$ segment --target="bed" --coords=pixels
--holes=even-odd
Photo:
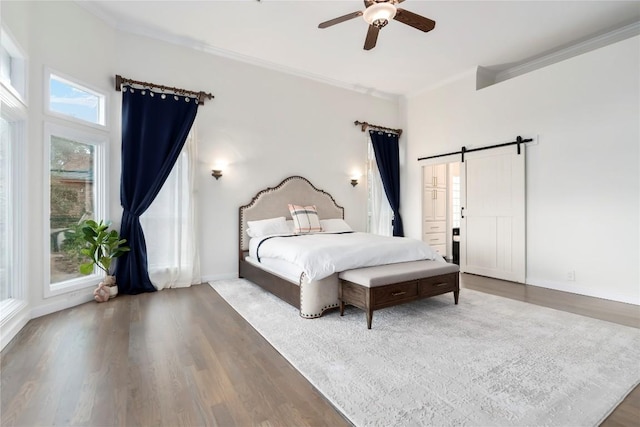
[[[339,272],[353,268],[429,259],[439,262],[445,262],[435,251],[426,244],[417,240],[378,236],[344,230],[344,208],[338,205],[330,194],[317,188],[302,176],[290,176],[276,186],[267,188],[257,193],[249,203],[239,208],[239,277],[246,278],[299,309],[300,315],[305,318],[318,318],[327,310],[339,307]],[[349,245],[358,244],[346,263],[340,259],[328,271],[324,265],[317,267],[298,264],[286,257],[279,259],[277,251],[269,254],[270,246],[292,245],[293,255],[306,255],[306,250],[323,250],[324,240],[355,241],[345,244],[340,251],[346,251]],[[325,229],[320,233],[310,233],[302,236],[297,233],[274,232],[275,236],[266,231],[256,236],[256,224],[268,223],[272,220],[286,218],[290,224],[292,216],[289,207],[291,203],[315,207]],[[397,256],[390,252],[381,257],[379,248],[397,245],[399,241],[410,246],[399,251]],[[304,250],[296,249],[297,245],[307,245]],[[309,255],[309,261],[313,262],[315,255]],[[377,239],[373,244],[365,239]],[[317,239],[305,244],[306,239]]]

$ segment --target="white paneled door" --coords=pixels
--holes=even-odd
[[[523,144],[519,155],[516,146],[511,146],[469,153],[465,153],[465,161],[461,164],[462,196],[462,205],[460,261],[462,272],[482,275],[521,283],[525,283],[525,148]]]

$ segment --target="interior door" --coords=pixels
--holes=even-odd
[[[462,209],[460,255],[460,271],[522,283],[525,282],[525,157],[525,147],[521,145],[521,154],[517,154],[515,145],[465,154],[465,161],[461,165],[461,191]]]

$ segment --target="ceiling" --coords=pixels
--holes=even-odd
[[[640,1],[436,1],[406,0],[400,7],[435,20],[437,24],[433,31],[424,33],[394,20],[380,31],[377,46],[371,51],[362,50],[368,25],[359,17],[322,30],[317,27],[319,23],[365,8],[363,1],[303,0],[294,1],[274,0],[218,0],[214,1],[82,1],[78,3],[119,29],[193,47],[198,49],[365,92],[386,96],[410,96],[450,78],[469,72],[479,65],[498,72],[579,42],[622,28],[633,28],[636,34],[640,17]]]

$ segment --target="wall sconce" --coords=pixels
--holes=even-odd
[[[356,178],[352,178],[351,180],[351,184],[354,188],[358,183],[358,179]]]
[[[212,175],[217,181],[222,175],[222,170],[218,169],[213,169],[212,171]]]

